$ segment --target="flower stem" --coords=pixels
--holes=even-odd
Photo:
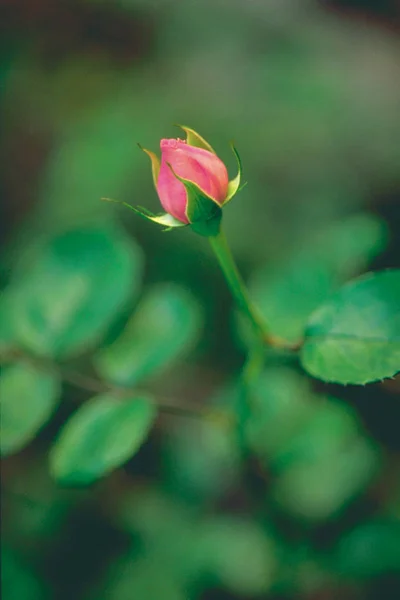
[[[222,228],[216,236],[209,236],[209,241],[232,294],[238,306],[248,319],[257,338],[261,339],[265,342],[273,344],[273,340],[268,331],[267,327],[251,301],[246,287],[237,267]]]

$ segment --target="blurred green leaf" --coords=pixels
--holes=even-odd
[[[52,538],[59,535],[82,497],[76,490],[61,490],[50,476],[46,457],[48,448],[41,444],[29,449],[7,462],[17,466],[12,480],[4,481],[3,494],[4,508],[7,512],[7,517],[4,521],[2,532],[4,539],[12,540],[13,547],[20,550],[30,559],[34,559],[41,553],[46,550],[47,545]]]
[[[320,307],[311,317],[307,325],[305,342],[301,350],[301,360],[304,367],[310,374],[323,380],[345,384],[365,384],[395,375],[400,369],[400,270],[389,270],[375,273],[356,279],[345,286],[329,301]]]
[[[42,205],[39,209],[39,216],[46,223],[75,223],[89,217],[95,218],[100,214],[109,214],[111,206],[99,201],[103,196],[127,199],[132,192],[132,181],[140,171],[141,155],[135,142],[141,139],[145,120],[138,118],[137,98],[132,93],[131,83],[132,73],[102,65],[97,60],[91,61],[81,57],[59,69],[59,76],[68,79],[62,83],[66,90],[72,82],[76,90],[88,88],[94,96],[86,106],[83,98],[78,110],[70,115],[59,115],[56,121],[56,127],[64,129],[57,139],[57,145],[51,154],[42,178],[40,193]],[[66,112],[70,111],[70,103],[65,103]],[[62,107],[64,100],[56,105],[56,110]],[[118,88],[118,94],[112,92],[112,87]],[[84,107],[83,115],[78,113]]]
[[[277,475],[272,491],[272,497],[284,510],[298,517],[313,520],[326,519],[336,512],[347,502],[367,485],[375,474],[379,463],[379,458],[376,450],[371,442],[360,434],[358,423],[352,411],[335,401],[326,399],[316,409],[298,433],[288,440],[274,459],[273,468]]]
[[[138,291],[141,282],[142,254],[134,242],[126,237],[122,231],[112,228],[87,227],[66,232],[31,252],[16,272],[11,287],[14,301],[9,311],[18,341],[32,352],[44,355],[64,356],[80,351],[99,340],[124,306]]]
[[[183,428],[181,423],[166,433],[165,449],[166,463],[169,478],[174,488],[178,488],[181,494],[185,493],[197,501],[207,498],[216,498],[228,490],[239,480],[240,470],[240,462],[239,451],[233,430],[215,422],[197,420],[192,422],[187,422]]]
[[[198,506],[185,504],[179,494],[179,498],[174,494],[168,495],[155,488],[143,487],[135,488],[123,498],[120,507],[115,507],[119,514],[119,524],[129,531],[139,535],[144,542],[143,554],[156,565],[162,566],[162,570],[177,582],[184,584],[192,581],[199,573],[203,558],[198,551]]]
[[[150,553],[150,556],[138,558],[134,551],[116,562],[100,592],[94,596],[93,600],[131,600],[135,599],[152,600],[186,600],[188,596],[185,593],[183,585],[162,561],[162,557]]]
[[[53,373],[39,371],[29,365],[21,364],[5,366],[0,375],[1,420],[0,424],[1,438],[1,455],[8,455],[17,452],[32,440],[38,431],[48,420],[52,414],[59,400],[61,392],[61,383],[58,376]]]
[[[211,578],[235,593],[242,594],[257,594],[269,589],[275,576],[276,562],[276,553],[275,542],[257,523],[244,517],[224,516],[199,518],[198,509],[192,505],[184,504],[173,496],[167,496],[154,490],[139,490],[133,491],[131,499],[125,499],[124,520],[129,522],[129,529],[139,532],[145,543],[145,552],[147,557],[164,568],[168,565],[168,573],[187,585],[198,580],[201,586]]]
[[[141,486],[137,489],[133,489],[122,497],[120,504],[116,509],[118,514],[118,522],[122,527],[130,532],[139,532],[142,537],[147,539],[149,544],[154,545],[164,544],[164,539],[170,541],[176,531],[180,531],[180,536],[185,537],[182,532],[191,528],[194,516],[194,510],[188,504],[184,504],[180,498],[168,495],[154,486]]]
[[[309,459],[304,459],[294,463],[280,474],[272,492],[272,497],[284,510],[298,517],[314,521],[323,520],[332,516],[357,494],[361,492],[375,474],[378,466],[376,452],[368,441],[360,437],[349,443],[347,448],[341,447],[336,455],[322,453],[313,460]]]
[[[203,556],[204,562],[203,567],[207,573],[217,578],[220,583],[229,590],[243,596],[263,594],[269,590],[273,582],[276,568],[276,550],[273,540],[265,534],[261,527],[254,522],[237,517],[223,516],[205,521],[200,528],[198,542],[198,553]]]
[[[95,366],[102,377],[119,385],[132,385],[141,380],[161,372],[175,361],[193,345],[198,336],[201,324],[200,312],[196,301],[185,289],[172,284],[161,284],[151,288],[140,302],[130,321],[121,335],[112,345],[98,351],[94,358]]]
[[[400,573],[400,523],[396,520],[374,520],[360,525],[341,538],[333,556],[333,568],[343,576],[351,578],[359,578],[363,579],[389,573]]]
[[[316,239],[315,252],[323,254],[328,266],[337,280],[343,280],[347,279],[366,267],[373,258],[379,254],[386,248],[388,241],[388,225],[378,217],[366,213],[362,213],[350,217],[334,225],[324,233],[320,233]]]
[[[156,415],[156,408],[149,399],[143,397],[122,399],[109,395],[101,395],[93,398],[77,410],[62,429],[50,453],[50,468],[54,477],[61,482],[68,485],[80,485],[89,484],[107,474],[127,461],[140,447],[146,438]]]
[[[3,290],[0,294],[0,352],[5,351],[15,346],[15,339],[14,328],[10,318],[10,314],[12,310],[13,302],[12,296],[10,293]]]
[[[331,584],[331,575],[328,571],[325,565],[324,555],[318,550],[315,550],[309,540],[302,539],[302,541],[289,541],[286,539],[278,541],[279,545],[279,569],[273,591],[286,598],[307,598],[312,597],[319,592],[322,588]]]
[[[1,551],[1,588],[3,600],[43,600],[49,597],[41,583],[36,577],[18,558],[13,552],[3,545]]]
[[[390,516],[391,518],[396,519],[400,522],[400,478],[398,478],[393,491],[388,500],[387,505],[385,509],[386,514]]]
[[[321,454],[334,455],[339,451],[340,447],[359,435],[359,425],[355,413],[346,405],[332,398],[316,396],[312,406],[312,410],[308,412],[307,419],[291,436],[287,438],[285,443],[275,455],[274,465],[278,469],[283,469],[300,460],[316,460]]]
[[[245,434],[247,442],[252,450],[259,456],[263,458],[274,459],[304,424],[307,419],[311,418],[316,408],[316,402],[309,383],[307,379],[288,367],[272,367],[266,369],[252,386],[250,391],[251,403],[251,410],[245,425]]]
[[[271,333],[293,342],[301,339],[309,315],[349,276],[355,274],[367,264],[369,260],[384,249],[387,239],[385,224],[372,216],[362,214],[350,218],[319,235],[310,239],[308,245],[300,250],[285,263],[269,267],[256,272],[250,287],[251,294],[269,325]]]

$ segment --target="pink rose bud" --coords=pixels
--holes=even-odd
[[[218,158],[210,144],[195,131],[189,127],[179,126],[186,134],[186,141],[179,139],[162,139],[160,143],[161,151],[161,161],[155,153],[138,145],[151,159],[153,181],[162,205],[166,212],[165,214],[154,214],[142,207],[136,207],[123,203],[142,217],[163,226],[167,230],[190,224],[195,233],[207,236],[216,235],[219,230],[222,214],[221,208],[231,200],[241,188],[242,171],[240,158],[235,148],[231,145],[237,161],[238,167],[237,175],[229,182],[227,170],[223,162]]]
[[[176,175],[197,185],[203,193],[221,206],[227,200],[229,183],[227,170],[223,162],[212,152],[200,147],[193,146],[180,139],[162,139],[160,144],[161,152],[161,163],[157,181],[157,191],[163,208],[171,215],[183,223],[190,223],[186,213],[188,200],[187,191],[184,184],[176,178]]]

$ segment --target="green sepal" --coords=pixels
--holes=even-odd
[[[223,204],[224,205],[232,199],[236,193],[242,189],[247,183],[241,185],[242,173],[242,165],[240,157],[237,150],[231,142],[231,148],[236,158],[238,167],[238,172],[235,178],[228,182],[228,193],[226,198]]]
[[[164,226],[166,232],[174,228],[187,226],[187,224],[180,221],[176,219],[168,213],[155,214],[143,207],[134,207],[127,205],[135,212],[139,215],[146,219],[163,226]]]
[[[185,132],[187,137],[186,142],[188,145],[204,149],[214,154],[216,154],[214,150],[207,141],[194,130],[185,126],[176,125]]]
[[[149,156],[150,159],[152,164],[152,170],[153,182],[156,189],[157,189],[157,184],[160,168],[160,160],[157,155],[153,152],[144,148],[138,143],[138,147]]]
[[[164,231],[168,231],[174,228],[187,226],[187,224],[180,221],[176,219],[171,215],[169,213],[155,214],[143,207],[135,207],[125,202],[106,198],[102,198],[102,200],[112,202],[123,205],[133,211],[140,216],[145,219],[156,223],[160,225],[164,226]]]
[[[213,218],[218,212],[220,208],[217,202],[200,189],[198,185],[187,179],[183,178],[176,174],[171,164],[167,163],[168,166],[176,179],[184,185],[187,193],[187,198],[186,215],[190,224],[206,221]]]
[[[222,216],[222,212],[221,208],[217,206],[217,210],[212,217],[206,220],[202,221],[197,221],[190,224],[191,229],[196,233],[205,237],[214,237],[218,235],[220,231],[221,225]]]

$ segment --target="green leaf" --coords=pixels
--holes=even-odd
[[[369,260],[384,248],[387,240],[386,227],[382,222],[368,215],[361,214],[350,218],[342,223],[337,224],[313,239],[285,262],[272,267],[264,268],[256,272],[250,284],[250,293],[269,326],[271,334],[294,343],[302,338],[307,320],[312,312],[323,302],[350,276],[355,274],[365,267]]]
[[[218,579],[223,586],[233,592],[244,596],[263,595],[269,590],[274,581],[277,564],[276,559],[276,549],[273,540],[265,534],[261,527],[251,521],[235,517],[226,516],[208,520],[203,523],[198,534],[198,553],[204,556],[204,568]]]
[[[181,501],[181,499],[170,495],[156,484],[141,486],[136,489],[127,490],[126,494],[122,496],[118,508],[120,522],[124,529],[131,533],[139,533],[142,539],[146,539],[148,546],[162,546],[167,547],[167,553],[171,556],[171,539],[179,530],[179,534],[175,548],[184,545],[187,537],[185,531],[189,531],[192,536],[193,522],[193,507]]]
[[[128,554],[119,556],[109,570],[109,573],[95,598],[99,600],[131,600],[135,599],[152,600],[187,600],[188,596],[185,592],[185,587],[175,573],[171,571],[169,561],[170,555],[166,556],[153,551],[148,552],[143,556],[138,556],[137,551],[133,550]],[[175,549],[176,539],[174,544],[169,544]]]
[[[100,339],[125,305],[138,292],[142,269],[142,254],[139,248],[119,230],[111,227],[87,227],[66,232],[33,251],[16,273],[11,286],[14,301],[11,316],[17,340],[32,352],[43,355],[65,356],[82,350]]]
[[[272,465],[276,476],[272,491],[272,497],[281,509],[299,518],[316,521],[328,518],[340,510],[345,503],[362,491],[376,473],[379,465],[379,457],[373,444],[359,433],[359,426],[353,412],[337,401],[326,399],[324,403],[317,405],[314,412],[299,430],[276,454]]]
[[[322,252],[329,267],[339,281],[344,281],[366,267],[372,259],[386,248],[388,241],[388,229],[386,223],[375,216],[367,213],[361,213],[349,217],[343,221],[332,226],[327,232],[316,239],[315,251]]]
[[[281,454],[289,442],[298,432],[312,415],[316,407],[316,400],[312,393],[308,380],[289,367],[272,367],[265,370],[252,386],[250,391],[251,405],[251,410],[245,425],[245,437],[251,449],[262,459],[273,460]]]
[[[144,552],[138,555],[136,543],[126,562],[120,559],[118,568],[112,568],[106,581],[102,582],[102,589],[110,592],[100,598],[150,599],[165,600],[176,597],[169,583],[174,582],[182,590],[183,598],[188,599],[187,588],[197,577],[199,570],[199,564],[197,548],[197,524],[196,520],[197,508],[181,501],[177,496],[162,492],[154,483],[147,485],[131,486],[125,493],[119,495],[114,506],[114,514],[120,526],[128,533],[132,533],[136,539],[139,534]],[[145,567],[145,572],[140,573],[141,567]]]
[[[226,198],[224,202],[224,205],[230,201],[239,190],[241,182],[242,176],[242,165],[240,157],[236,149],[232,143],[231,147],[233,151],[237,161],[238,168],[238,172],[233,180],[229,181],[228,188],[228,193]]]
[[[359,435],[359,426],[354,413],[338,402],[328,399],[322,399],[314,395],[306,378],[286,367],[267,368],[258,381],[251,386],[250,400],[252,409],[245,426],[246,441],[262,462],[267,461],[268,468],[275,474],[271,496],[284,511],[306,520],[318,520],[327,518],[364,487],[375,473],[379,458],[370,442]]]
[[[353,411],[348,407],[335,399],[323,398],[317,396],[312,405],[313,410],[302,425],[286,442],[275,457],[274,466],[276,470],[281,471],[301,461],[314,461],[319,459],[321,455],[334,455],[339,452],[341,447],[359,436],[359,425]]]
[[[150,289],[140,302],[135,312],[119,338],[111,345],[97,352],[94,358],[94,363],[99,373],[107,380],[119,385],[132,385],[146,378],[159,373],[172,364],[191,348],[198,336],[201,324],[201,317],[198,305],[194,299],[185,289],[172,284],[159,284]]]
[[[400,479],[399,477],[397,483],[394,487],[386,504],[385,510],[386,514],[393,518],[397,519],[400,523]]]
[[[13,299],[9,290],[5,291],[3,289],[0,293],[0,352],[12,349],[15,344],[15,338],[14,329],[11,316],[13,308]]]
[[[191,498],[216,498],[221,496],[238,483],[240,476],[240,457],[235,432],[232,427],[224,427],[219,423],[213,423],[208,420],[194,419],[186,422],[184,427],[171,428],[166,434],[166,443],[164,451],[169,478],[174,488],[179,489],[181,498],[184,493]]]
[[[343,577],[354,579],[363,579],[391,573],[399,573],[400,569],[400,524],[398,520],[382,519],[360,525],[342,537],[334,553],[333,568]]]
[[[345,384],[365,384],[395,375],[400,369],[400,270],[388,270],[366,275],[349,283],[311,316],[306,331],[305,342],[301,350],[301,360],[304,367],[310,374],[323,380]]]
[[[42,583],[26,564],[20,561],[19,557],[14,554],[9,548],[2,545],[1,552],[1,565],[2,569],[1,576],[1,591],[3,600],[45,600],[50,597],[48,591]]]
[[[135,138],[148,137],[151,127],[140,113],[140,100],[146,102],[140,91],[134,99],[127,77],[103,66],[87,57],[77,56],[59,69],[57,81],[48,82],[41,91],[44,95],[39,104],[49,103],[49,109],[59,111],[65,97],[68,115],[59,115],[55,122],[46,120],[50,129],[55,125],[53,132],[57,141],[53,152],[48,157],[39,182],[40,205],[30,221],[30,226],[40,218],[39,227],[43,222],[51,232],[55,223],[72,225],[78,222],[96,219],[100,216],[113,219],[108,206],[99,203],[100,196],[126,197],[140,182],[144,159],[133,142]],[[72,91],[67,81],[76,86],[77,93],[81,94],[81,88],[88,89],[96,79],[100,89],[91,91],[94,95],[92,99],[80,99],[78,112],[72,108],[75,102],[66,100],[68,95]],[[38,72],[31,84],[41,86],[42,72]],[[54,87],[52,101],[49,95],[49,86]],[[119,89],[117,95],[113,90],[114,85]],[[69,90],[65,94],[62,89]]]
[[[204,149],[215,154],[215,152],[208,142],[201,136],[197,132],[190,128],[185,126],[176,125],[185,132],[187,136],[186,141],[188,145]]]
[[[1,438],[1,455],[5,456],[19,451],[33,439],[38,431],[49,419],[58,403],[61,392],[61,384],[57,375],[53,373],[44,373],[26,364],[14,364],[3,368],[0,378],[1,420],[0,426]]]
[[[109,473],[127,461],[140,447],[146,438],[156,415],[155,407],[149,399],[144,397],[117,398],[109,394],[94,397],[77,410],[62,429],[50,453],[50,468],[53,476],[63,484],[72,485],[86,485]]]

